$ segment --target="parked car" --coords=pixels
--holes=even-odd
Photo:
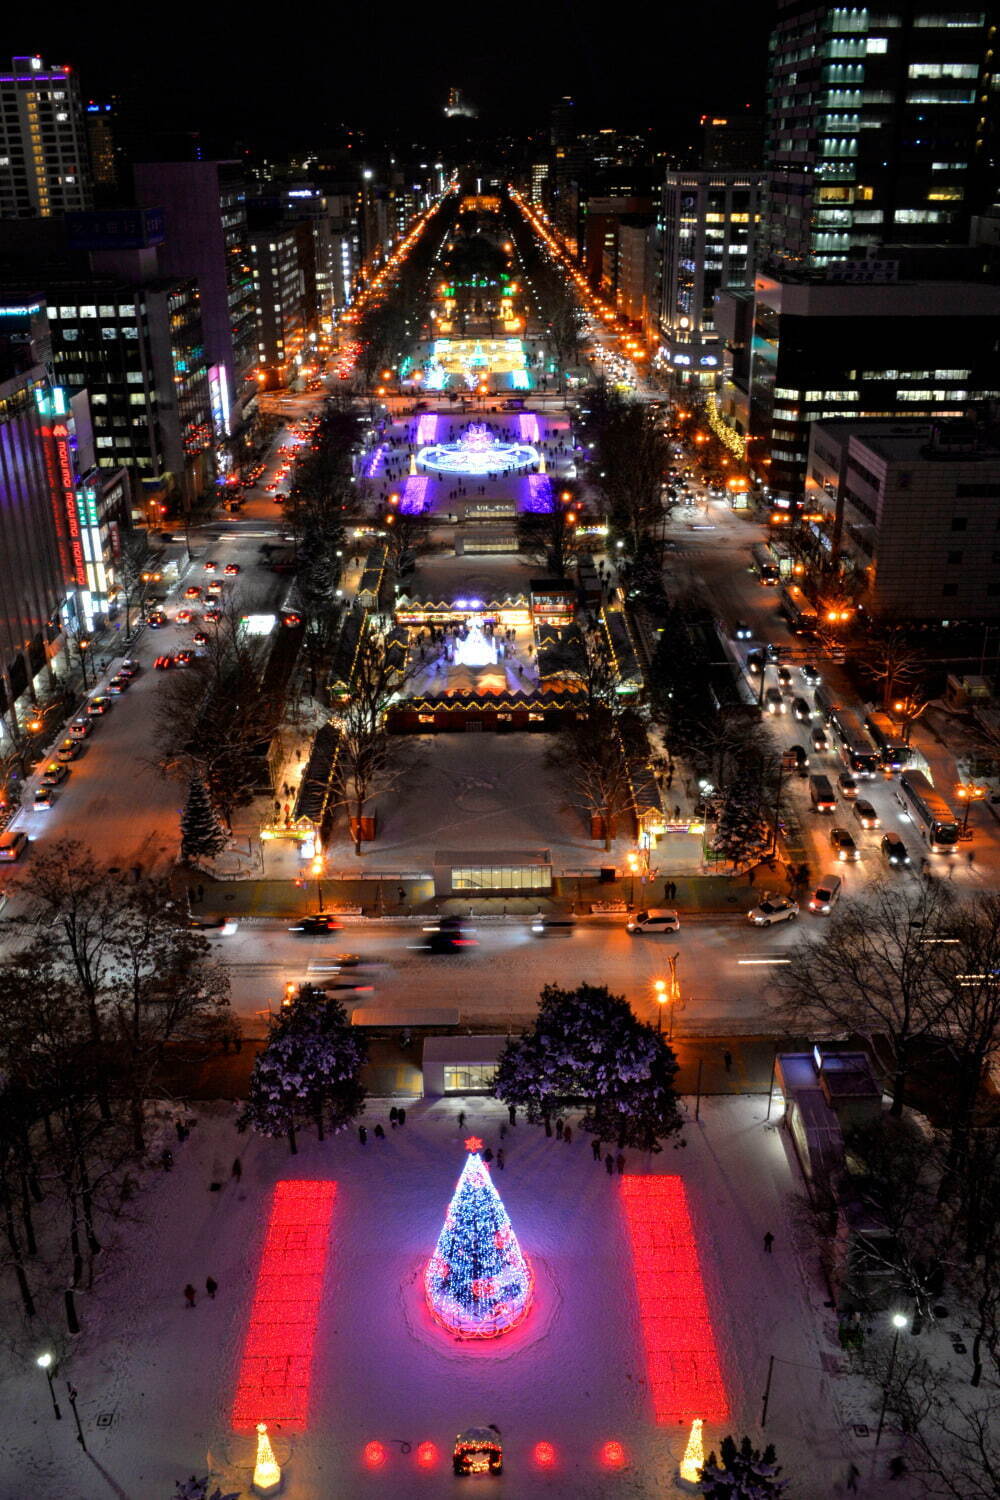
[[[660,908],[637,911],[627,919],[626,928],[631,935],[653,935],[663,933],[674,933],[679,930],[680,924],[677,910]]]
[[[48,785],[41,785],[35,790],[33,802],[35,810],[41,810],[50,809],[54,804],[54,795],[52,787]]]
[[[799,904],[784,895],[765,891],[762,895],[758,905],[748,912],[748,919],[754,926],[769,927],[778,922],[795,920],[799,912]]]
[[[855,779],[851,773],[845,771],[840,773],[837,779],[839,789],[843,797],[848,800],[852,800],[856,798],[858,793],[858,788]]]
[[[108,689],[111,694],[115,696],[119,696],[128,690],[131,684],[131,677],[121,674],[117,674],[108,682]]]
[[[117,675],[121,676],[125,676],[131,679],[138,675],[141,670],[140,662],[127,658],[122,660]]]
[[[48,764],[42,776],[42,785],[55,788],[68,778],[70,773],[68,765],[58,760]]]
[[[904,843],[901,838],[894,834],[887,833],[882,836],[880,847],[882,853],[892,867],[905,867],[911,864],[910,856]]]
[[[814,890],[809,902],[809,909],[816,914],[828,914],[839,899],[842,888],[842,881],[840,877],[831,874],[821,878]]]
[[[800,696],[796,696],[792,700],[791,706],[793,715],[799,722],[806,723],[810,722],[812,715],[811,707],[806,699]]]
[[[853,837],[847,829],[840,826],[834,826],[830,831],[830,845],[841,862],[857,861],[860,856]]]
[[[160,629],[168,625],[169,621],[167,616],[163,611],[158,609],[150,613],[147,617],[147,623],[151,629]]]
[[[86,709],[87,714],[93,717],[98,717],[106,715],[109,711],[111,707],[111,699],[105,695],[97,695],[88,702]]]
[[[879,817],[873,805],[865,798],[856,798],[853,807],[853,815],[863,828],[868,830],[877,829],[881,826]]]
[[[56,751],[56,757],[59,762],[68,762],[77,759],[81,752],[81,745],[76,739],[66,738],[61,742]]]

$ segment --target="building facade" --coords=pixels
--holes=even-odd
[[[262,388],[276,388],[287,385],[295,376],[302,361],[308,333],[305,276],[301,260],[299,237],[294,226],[280,226],[251,230],[249,245],[255,293],[259,310],[258,351],[258,370]]]
[[[664,184],[660,221],[662,244],[661,300],[659,318],[661,357],[684,384],[715,388],[722,363],[722,347],[715,320],[715,296],[722,287],[752,285],[761,212],[762,176],[730,171],[668,172]]]
[[[13,58],[10,71],[0,72],[0,219],[56,216],[91,206],[92,194],[85,120],[76,76],[68,66],[48,66],[37,56]]]
[[[1000,618],[1000,447],[996,435],[971,422],[911,423],[857,421],[816,423],[811,431],[806,490],[808,508],[825,518],[815,526],[828,550],[860,586],[859,598],[872,616],[900,620],[975,620]]]
[[[764,227],[764,256],[776,265],[816,266],[863,254],[869,244],[966,244],[970,217],[989,201],[992,116],[995,125],[995,13],[965,0],[900,0],[882,7],[817,5],[814,0],[780,0],[770,49],[767,153],[771,192]]]

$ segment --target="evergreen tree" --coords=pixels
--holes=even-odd
[[[286,1133],[292,1154],[297,1152],[297,1131],[308,1123],[316,1123],[319,1139],[324,1139],[324,1129],[342,1130],[363,1110],[366,1091],[357,1080],[367,1055],[367,1044],[361,1034],[349,1026],[343,1005],[319,991],[304,986],[294,1000],[283,1008],[272,1029],[267,1045],[254,1062],[247,1105],[237,1124],[241,1130],[250,1127],[272,1138]]]
[[[466,1143],[470,1152],[449,1206],[435,1251],[425,1270],[425,1294],[433,1316],[458,1336],[485,1337],[500,1334],[516,1324],[527,1312],[532,1299],[532,1278],[505,1208],[479,1152],[482,1142],[472,1136]]]
[[[776,1463],[775,1447],[770,1444],[762,1451],[752,1446],[748,1436],[743,1437],[738,1448],[733,1437],[727,1436],[722,1440],[719,1461],[713,1452],[701,1472],[700,1492],[712,1500],[774,1500],[785,1492],[788,1482],[779,1478],[782,1469]]]
[[[199,856],[208,857],[217,855],[225,848],[227,839],[216,815],[204,781],[201,777],[193,777],[190,783],[188,797],[181,823],[181,849],[183,860],[188,861]]]
[[[531,1121],[573,1105],[585,1109],[582,1129],[600,1139],[646,1150],[658,1150],[660,1139],[680,1130],[681,1124],[673,1082],[677,1067],[675,1056],[656,1029],[638,1020],[623,997],[612,995],[606,987],[581,984],[574,992],[546,985],[533,1029],[507,1045],[499,1061],[492,1092],[506,1103],[523,1105]]]
[[[224,1496],[217,1485],[209,1494],[209,1480],[207,1476],[200,1479],[192,1475],[187,1481],[178,1481],[173,1500],[239,1500],[239,1492],[233,1492]]]

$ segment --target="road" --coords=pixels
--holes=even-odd
[[[668,957],[676,953],[681,1000],[673,1019],[676,1035],[759,1034],[772,1028],[773,978],[804,931],[819,930],[823,919],[806,917],[762,932],[738,917],[686,922],[677,935],[633,938],[625,931],[623,919],[581,921],[568,938],[534,937],[528,921],[520,918],[472,920],[466,934],[476,942],[461,955],[439,956],[420,951],[427,940],[422,919],[347,919],[340,933],[313,937],[289,932],[287,920],[250,919],[232,937],[210,936],[213,948],[225,959],[232,978],[232,1004],[251,1035],[256,1033],[268,1008],[278,1006],[286,984],[328,977],[337,952],[359,955],[363,966],[343,972],[342,979],[373,986],[366,994],[340,996],[350,1009],[359,1004],[392,1010],[446,1007],[456,1009],[465,1023],[521,1021],[533,1015],[541,988],[549,982],[571,987],[583,981],[603,985],[626,996],[644,1019],[656,1020],[655,979],[669,979]],[[661,1017],[664,1031],[670,1030],[669,1005]]]

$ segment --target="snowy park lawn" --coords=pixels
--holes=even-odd
[[[688,1431],[677,1422],[656,1425],[619,1184],[592,1157],[589,1139],[576,1132],[571,1146],[522,1123],[507,1132],[505,1170],[492,1169],[515,1232],[536,1276],[536,1303],[524,1324],[496,1342],[458,1343],[430,1321],[422,1300],[421,1276],[464,1162],[463,1138],[474,1131],[496,1152],[505,1111],[493,1101],[448,1099],[410,1107],[404,1129],[389,1130],[387,1101],[369,1101],[367,1146],[352,1132],[321,1143],[303,1136],[295,1158],[283,1143],[238,1136],[228,1105],[202,1111],[170,1174],[152,1174],[137,1202],[144,1222],[121,1226],[102,1279],[80,1303],[85,1332],[73,1344],[54,1328],[7,1340],[0,1366],[0,1494],[7,1500],[171,1500],[174,1479],[211,1469],[227,1489],[249,1494],[251,1440],[230,1426],[244,1340],[276,1183],[291,1178],[336,1182],[310,1375],[306,1431],[272,1434],[291,1500],[406,1500],[454,1493],[449,1454],[460,1429],[495,1422],[504,1437],[504,1476],[468,1482],[474,1494],[597,1500],[668,1495]],[[756,1432],[769,1355],[777,1354],[768,1429],[799,1497],[831,1493],[830,1478],[814,1488],[807,1474],[841,1475],[850,1461],[820,1351],[834,1346],[820,1290],[805,1285],[794,1243],[790,1201],[797,1187],[780,1133],[764,1126],[765,1100],[711,1100],[685,1132],[689,1145],[650,1158],[628,1153],[628,1174],[678,1174],[685,1184],[730,1417],[706,1428],[706,1447],[728,1430]],[[76,1386],[90,1457],[78,1449],[67,1405],[57,1423],[34,1354],[48,1345],[63,1357],[56,1390],[68,1375]],[[197,1307],[185,1307],[183,1287],[198,1287]],[[207,1275],[220,1283],[215,1301],[204,1295]],[[774,1232],[774,1255],[763,1254],[762,1236]],[[229,1176],[236,1155],[242,1157],[242,1182]],[[380,1119],[387,1139],[371,1134]]]

